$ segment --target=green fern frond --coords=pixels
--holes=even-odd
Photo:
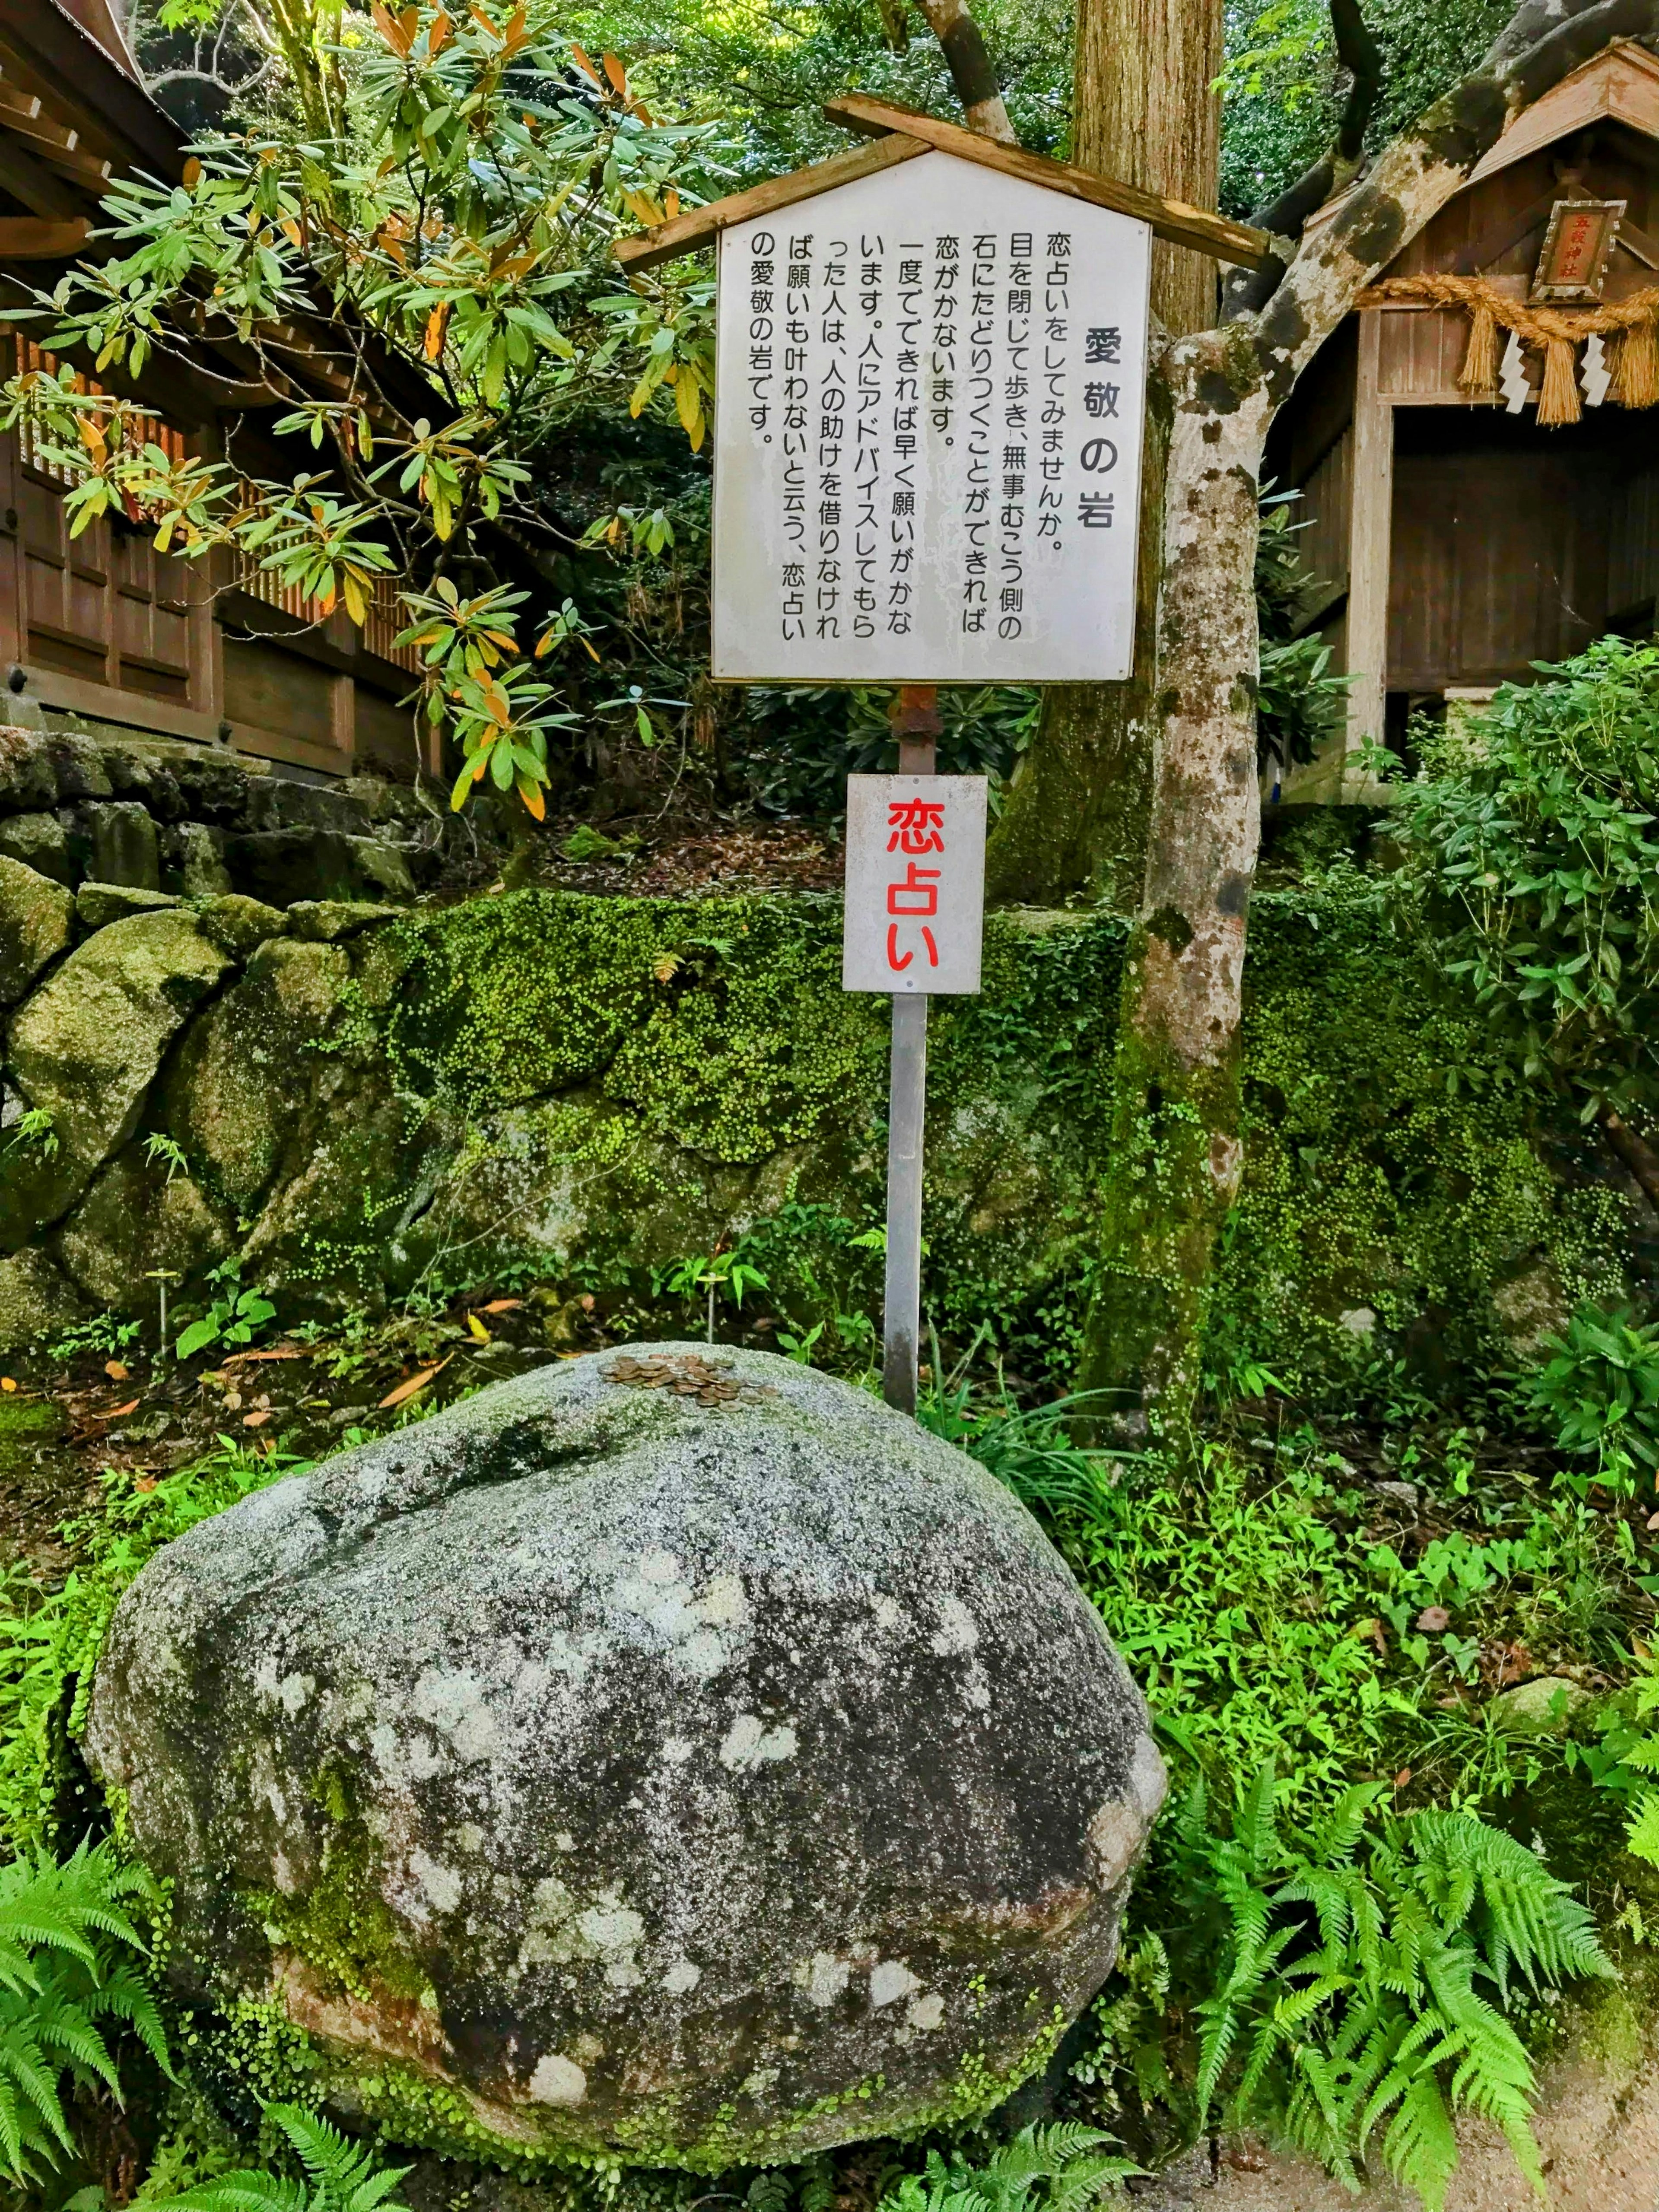
[[[256,2169],[244,2169],[214,2177],[176,2195],[146,2200],[144,2212],[311,2212],[312,2199],[304,2183]]]
[[[301,2107],[288,2104],[272,2104],[265,2108],[265,2118],[285,2134],[331,2212],[366,2212],[388,2193],[369,2148],[344,2136],[337,2129]],[[388,2169],[390,2187],[395,2187],[410,2168]]]
[[[1648,1790],[1638,1800],[1634,1813],[1626,1830],[1626,1847],[1632,1854],[1651,1864],[1659,1865],[1659,1790]]]
[[[1446,2191],[1457,2163],[1457,2142],[1451,2115],[1432,2072],[1419,2073],[1407,2091],[1383,2140],[1383,2160],[1395,2179],[1417,2191],[1427,2212],[1443,2212]]]

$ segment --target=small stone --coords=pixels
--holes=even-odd
[[[22,999],[43,969],[70,945],[75,902],[67,890],[18,861],[0,855],[0,1006],[12,1005]]]
[[[201,900],[194,908],[204,935],[238,963],[246,962],[263,942],[284,936],[289,932],[289,918],[282,910],[238,894],[227,892]]]
[[[155,823],[144,806],[136,800],[112,799],[87,805],[78,817],[90,842],[85,873],[94,881],[150,890],[160,890],[159,849]]]
[[[1371,1486],[1376,1496],[1406,1510],[1414,1511],[1418,1509],[1419,1494],[1418,1486],[1411,1482],[1391,1480],[1376,1480]]]
[[[231,878],[223,859],[224,831],[210,825],[194,822],[179,822],[162,830],[158,836],[158,851],[163,887],[185,896],[201,897],[230,894],[232,889]]]
[[[365,893],[388,900],[410,901],[416,896],[416,886],[405,857],[398,848],[381,840],[356,836],[349,841],[353,848],[354,884]]]
[[[173,895],[125,884],[88,880],[79,887],[75,898],[76,913],[83,932],[95,931],[137,914],[179,906],[181,902]]]
[[[55,773],[57,794],[61,802],[111,798],[113,788],[95,740],[72,732],[58,732],[48,738],[46,749]]]
[[[84,1319],[89,1309],[71,1281],[42,1251],[27,1249],[0,1261],[0,1352],[18,1352],[40,1338],[53,1334]]]
[[[1340,1324],[1342,1328],[1358,1338],[1367,1338],[1374,1333],[1376,1322],[1376,1312],[1368,1307],[1358,1307],[1344,1311],[1340,1317]]]
[[[57,781],[44,734],[9,726],[0,729],[0,810],[33,811],[54,806],[57,797]]]
[[[382,921],[400,918],[401,909],[392,906],[331,901],[298,901],[287,909],[289,927],[295,936],[306,941],[331,943]]]
[[[1565,1735],[1581,1710],[1592,1702],[1590,1693],[1568,1676],[1539,1676],[1491,1698],[1487,1706],[1495,1727],[1516,1735]]]
[[[50,1114],[58,1148],[51,1163],[54,1217],[86,1188],[95,1170],[134,1133],[148,1091],[170,1043],[195,1006],[220,982],[228,963],[182,908],[137,913],[99,930],[76,947],[12,1018],[8,1039],[9,1072],[30,1104]]]
[[[55,814],[43,811],[21,813],[0,819],[0,855],[15,860],[65,886],[73,886],[79,873],[70,852],[67,833]]]

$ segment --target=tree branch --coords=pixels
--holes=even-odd
[[[1295,379],[1352,307],[1356,297],[1464,185],[1474,167],[1513,118],[1615,36],[1659,35],[1659,0],[1529,0],[1474,72],[1438,100],[1381,153],[1367,175],[1310,242],[1299,245],[1281,279],[1260,307],[1256,349],[1275,407],[1287,396]],[[1516,39],[1517,26],[1534,17],[1544,25],[1543,34],[1528,45]],[[1251,311],[1230,301],[1223,316],[1229,321]]]
[[[1251,214],[1252,223],[1287,242],[1299,241],[1309,216],[1353,177],[1363,154],[1364,134],[1382,86],[1382,53],[1362,15],[1358,0],[1329,0],[1329,11],[1339,64],[1351,73],[1350,88],[1332,145],[1283,194]],[[1284,278],[1288,259],[1274,254],[1258,269],[1229,270],[1223,287],[1223,321],[1231,320],[1262,307]]]
[[[1014,144],[1018,143],[982,35],[963,0],[921,0],[921,4],[945,54],[968,127],[1003,143]]]

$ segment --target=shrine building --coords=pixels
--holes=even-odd
[[[416,766],[411,714],[398,702],[410,691],[416,656],[393,642],[404,623],[392,577],[381,578],[362,629],[339,608],[320,622],[301,593],[228,550],[195,562],[157,551],[143,523],[103,516],[71,538],[64,502],[74,476],[15,431],[0,439],[0,722],[9,702],[27,702],[46,716],[231,746],[303,778],[374,771],[408,778]],[[124,175],[176,181],[185,163],[185,136],[140,85],[111,0],[6,0],[0,7],[0,378],[54,362],[40,346],[40,322],[8,319],[90,250],[104,193]],[[269,427],[285,406],[276,393],[249,386],[250,356],[205,342],[153,356],[137,386],[108,373],[103,383],[149,410],[143,434],[172,454],[228,458],[252,477],[291,477],[295,455]],[[294,392],[337,397],[349,388],[320,319],[262,332],[267,352]],[[375,369],[383,420],[431,406],[425,386],[377,352]]]
[[[1635,43],[1617,42],[1573,73],[1514,120],[1455,195],[1389,267],[1310,366],[1272,428],[1263,477],[1302,491],[1300,550],[1316,579],[1302,621],[1332,647],[1331,668],[1352,676],[1346,726],[1310,764],[1288,772],[1279,796],[1290,803],[1362,799],[1370,792],[1356,757],[1367,737],[1402,748],[1411,715],[1481,704],[1501,683],[1534,681],[1535,663],[1567,658],[1608,631],[1640,638],[1654,634],[1659,561],[1659,61]],[[1312,218],[1311,234],[1340,210],[1338,198]]]

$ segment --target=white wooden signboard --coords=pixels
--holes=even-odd
[[[1146,224],[938,150],[727,229],[720,236],[712,673],[720,680],[959,684],[1122,680],[1132,670],[1151,234]]]
[[[983,777],[902,775],[848,776],[842,984],[845,990],[928,996],[975,994],[980,990],[987,799]]]

